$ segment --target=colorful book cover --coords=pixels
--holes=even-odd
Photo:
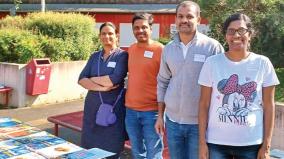
[[[37,137],[50,135],[48,132],[44,131],[39,131],[39,132],[26,136],[29,137]]]
[[[10,139],[8,136],[4,135],[1,135],[0,133],[0,142],[3,141]]]
[[[78,151],[63,155],[57,158],[64,159],[92,159],[94,158],[94,154],[90,152],[88,152],[88,150],[83,149],[79,151]]]
[[[71,143],[66,142],[66,143],[61,144],[37,150],[35,152],[47,158],[55,158],[65,154],[71,153],[77,151],[82,150],[82,148]]]
[[[47,140],[41,141],[49,145],[56,145],[65,143],[68,142],[60,138],[54,137],[56,138],[52,138]]]
[[[7,151],[3,151],[1,152],[0,153],[0,159],[7,159],[13,157],[13,153],[12,155],[11,153]]]
[[[11,138],[20,137],[26,136],[36,133],[40,132],[39,131],[39,129],[35,128],[31,129],[28,129],[14,132],[8,133],[6,135]]]
[[[12,120],[10,121],[4,122],[0,122],[0,128],[5,127],[11,127],[22,123],[20,121]]]
[[[8,122],[15,121],[21,123],[23,123],[19,120],[8,117],[0,117],[0,123]]]
[[[21,145],[23,146],[19,146],[8,150],[6,150],[16,156],[29,153],[32,152],[28,149],[26,148],[28,147]]]
[[[12,157],[8,159],[47,159],[42,156],[33,152],[31,152],[29,153],[17,156]]]
[[[23,144],[28,144],[33,142],[33,138],[27,137],[19,137],[21,138],[17,138],[13,139]]]
[[[26,136],[19,137],[15,138],[15,140],[23,144],[36,143],[40,142],[39,141],[35,139],[38,137],[44,136],[48,135],[48,133],[44,131],[39,131],[41,132],[37,132],[33,134]]]
[[[20,125],[16,125],[12,127],[1,127],[0,130],[0,134],[12,133],[12,132],[24,130],[31,129],[36,129],[33,127],[28,125],[22,124],[18,124]]]
[[[0,119],[0,123],[4,122],[8,122],[12,120],[10,117],[1,117]]]
[[[93,158],[91,159],[99,159],[109,157],[115,155],[115,153],[104,150],[97,148],[94,148],[87,150],[91,153],[95,154]]]
[[[15,140],[11,139],[8,140],[2,141],[0,143],[0,149],[4,150],[8,150],[22,145],[23,144]]]
[[[42,143],[48,145],[54,145],[61,144],[66,142],[68,142],[64,140],[48,133],[46,132],[42,133],[42,132],[39,133],[19,138],[14,139],[24,144],[37,143]]]
[[[63,139],[57,137],[51,134],[47,133],[44,133],[40,134],[31,136],[29,136],[35,140],[40,141],[38,142],[42,142],[54,139],[63,140]]]
[[[39,142],[31,142],[33,143],[29,143],[25,145],[30,149],[34,151],[36,150],[45,148],[51,146],[45,143]]]
[[[55,145],[60,144],[68,142],[67,141],[55,136],[51,134],[48,133],[45,135],[38,136],[40,135],[32,137],[37,141],[45,143],[49,145]]]

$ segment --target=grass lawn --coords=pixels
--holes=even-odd
[[[281,102],[284,103],[284,68],[279,68],[277,69],[276,70],[276,71],[278,78],[280,82],[280,86],[279,84],[276,88],[275,99],[277,102]]]

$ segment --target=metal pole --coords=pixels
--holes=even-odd
[[[45,0],[41,0],[41,11],[44,12],[45,12]]]

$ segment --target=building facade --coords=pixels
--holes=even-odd
[[[96,20],[96,24],[95,28],[97,28],[104,22],[109,21],[114,23],[117,27],[120,34],[120,46],[126,48],[135,41],[135,39],[132,33],[132,28],[131,21],[132,17],[135,12],[146,12],[154,14],[154,21],[152,39],[158,39],[164,37],[168,38],[172,36],[176,31],[175,26],[175,10],[176,6],[181,0],[165,0],[161,1],[153,0],[45,0],[46,4],[46,11],[71,12],[77,12],[88,15],[92,16]],[[30,12],[35,12],[41,10],[41,0],[22,0],[23,3],[19,5],[19,8],[16,13],[18,15],[25,15]],[[2,0],[0,3],[0,19],[8,15],[12,12],[14,8],[13,0]],[[200,25],[198,27],[199,31],[206,33],[209,29],[207,20],[203,18]]]

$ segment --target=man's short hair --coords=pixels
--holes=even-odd
[[[137,20],[141,20],[139,19],[146,20],[150,26],[152,26],[154,19],[153,20],[153,15],[148,13],[135,13],[135,14],[132,19],[132,25],[134,25],[134,22]]]
[[[197,17],[200,17],[200,11],[201,13],[200,8],[200,7],[196,2],[190,1],[185,1],[181,2],[181,3],[177,5],[176,10],[176,15],[177,13],[179,8],[181,7],[190,6],[194,6],[196,9],[197,14],[196,12]]]

